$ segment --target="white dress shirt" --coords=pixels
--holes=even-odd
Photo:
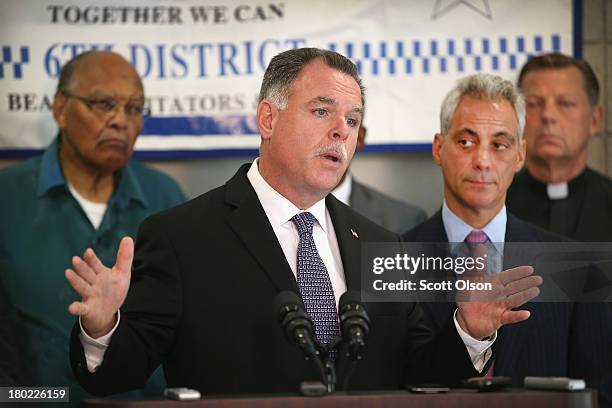
[[[263,178],[258,170],[258,159],[256,159],[247,173],[247,177],[254,189],[278,240],[294,275],[297,276],[297,248],[299,241],[299,235],[297,229],[291,220],[294,215],[302,211],[270,186]],[[325,204],[324,198],[305,210],[313,214],[316,219],[313,229],[313,237],[318,251],[328,271],[337,304],[341,295],[346,291],[346,281],[339,248],[331,218]],[[87,335],[81,325],[80,339],[84,349],[88,370],[93,373],[101,363],[111,338],[119,323],[120,317],[119,313],[117,324],[109,333],[95,340]],[[455,326],[467,349],[476,370],[480,372],[488,359],[485,355],[493,341],[478,341],[470,336],[460,328],[455,317]]]
[[[352,180],[353,178],[350,170],[347,170],[343,180],[331,193],[340,201],[345,204],[349,206],[351,205],[350,200],[350,196],[352,192]]]
[[[313,226],[313,236],[317,250],[327,269],[331,282],[337,306],[340,297],[346,290],[346,281],[340,253],[333,224],[325,203],[325,197],[306,210],[302,211],[287,199],[271,187],[263,178],[258,170],[258,159],[256,159],[247,173],[247,177],[254,189],[278,240],[294,275],[297,280],[297,249],[299,241],[298,231],[291,218],[301,212],[310,212],[315,217],[316,221]]]

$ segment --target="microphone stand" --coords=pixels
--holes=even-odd
[[[337,380],[335,366],[334,362],[330,361],[331,360],[326,360],[325,368],[327,391],[328,394],[334,393],[335,391],[336,384]]]
[[[335,362],[329,358],[330,351],[335,345],[333,340],[326,348],[325,359],[325,365],[324,378],[323,376],[325,382],[326,388],[328,394],[334,393],[336,389],[337,377]]]
[[[280,323],[286,338],[292,343],[297,344],[304,354],[305,360],[313,360],[320,372],[321,382],[302,382],[300,389],[304,395],[320,395],[329,394],[335,392],[337,379],[335,364],[330,358],[330,351],[341,341],[340,337],[335,338],[329,345],[323,346],[313,337],[313,325],[311,320],[307,313],[301,300],[295,293],[289,291],[285,291],[278,294],[275,300],[275,308],[278,314]]]

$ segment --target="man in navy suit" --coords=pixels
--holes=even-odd
[[[449,242],[449,252],[457,247],[457,243],[478,241],[486,245],[489,256],[487,268],[500,270],[507,266],[508,257],[503,258],[504,242],[554,242],[562,239],[520,220],[507,212],[505,206],[506,192],[516,172],[521,169],[525,156],[525,143],[521,137],[525,121],[525,109],[523,97],[512,84],[497,76],[480,74],[464,78],[446,97],[441,108],[441,132],[435,135],[432,150],[433,157],[441,167],[444,179],[444,202],[441,210],[432,217],[403,236],[404,241],[423,242]],[[589,386],[599,388],[602,406],[610,403],[610,378],[612,366],[612,322],[609,305],[568,303],[529,303],[526,308],[532,315],[524,325],[505,326],[498,331],[493,347],[495,359],[485,374],[511,376],[514,385],[521,386],[525,376],[568,376],[586,379]],[[434,324],[440,325],[449,318],[455,308],[454,304],[440,303],[423,303],[423,307]]]

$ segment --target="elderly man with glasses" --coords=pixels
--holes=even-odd
[[[61,71],[53,105],[53,115],[58,125],[59,134],[42,155],[4,169],[0,173],[0,226],[0,282],[5,286],[26,351],[22,359],[32,372],[33,384],[22,385],[70,386],[70,401],[76,403],[86,395],[73,378],[67,358],[70,332],[75,320],[65,313],[65,307],[78,298],[64,278],[64,270],[69,267],[71,254],[80,253],[87,247],[95,247],[98,255],[109,262],[113,260],[121,237],[126,235],[135,236],[139,223],[149,215],[182,202],[185,197],[176,183],[166,175],[130,160],[146,112],[143,85],[134,68],[122,56],[106,51],[91,51],[79,55],[67,63]]]

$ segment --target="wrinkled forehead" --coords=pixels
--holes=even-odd
[[[563,92],[570,88],[576,90],[581,90],[586,94],[586,86],[583,75],[577,67],[569,66],[570,67],[552,68],[543,68],[535,69],[527,73],[522,80],[521,85],[521,89],[525,94],[539,90],[546,90]]]
[[[362,90],[358,82],[350,75],[326,64],[324,60],[320,59],[315,59],[307,64],[302,68],[289,88],[289,97],[298,93],[301,95],[309,95],[308,99],[317,98],[328,98],[336,100],[341,99],[347,101],[352,98],[354,105],[363,111],[364,100]]]
[[[144,93],[142,82],[140,78],[132,65],[122,58],[114,54],[94,54],[84,59],[77,64],[69,87],[74,91],[88,92],[108,90],[110,92],[129,95],[140,94]]]
[[[458,128],[462,128],[468,124],[478,124],[489,125],[498,128],[506,128],[513,136],[517,136],[519,126],[519,122],[515,107],[513,106],[512,102],[503,97],[493,98],[489,98],[484,96],[464,95],[460,100],[455,110],[451,119],[451,127]]]

